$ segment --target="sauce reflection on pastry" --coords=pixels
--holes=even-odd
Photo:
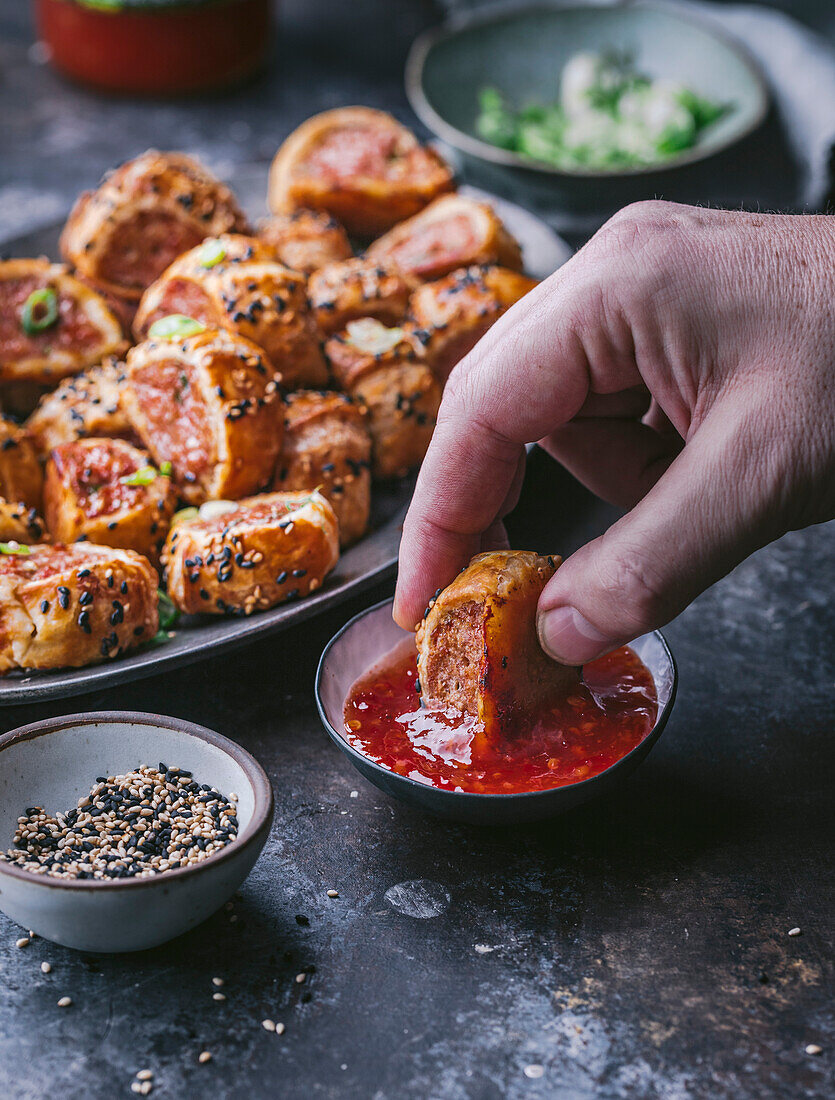
[[[528,552],[497,551],[479,555],[432,602],[416,632],[416,646],[409,639],[356,681],[349,694],[344,711],[346,741],[365,755],[393,771],[440,789],[482,793],[509,793],[550,789],[596,776],[634,749],[651,731],[658,710],[652,674],[629,647],[622,647],[579,670],[557,665],[542,653],[536,637],[536,606],[539,594],[560,561]]]

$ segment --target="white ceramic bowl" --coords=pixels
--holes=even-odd
[[[49,813],[70,810],[90,789],[97,775],[122,774],[140,765],[157,765],[160,761],[191,771],[198,782],[210,784],[226,795],[237,793],[239,832],[233,843],[199,863],[145,878],[114,880],[69,880],[34,874],[0,860],[0,909],[19,924],[46,939],[72,948],[101,952],[134,951],[156,946],[195,927],[220,907],[241,886],[265,844],[274,811],[270,782],[258,762],[236,743],[208,729],[173,717],[131,712],[94,712],[50,719],[19,728],[0,737],[0,850],[11,848],[17,820],[27,806],[40,805]]]

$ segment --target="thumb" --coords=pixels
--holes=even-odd
[[[541,594],[538,611],[538,631],[543,649],[560,663],[575,665],[585,663],[671,620],[699,594],[761,545],[785,531],[778,510],[782,464],[778,456],[763,454],[763,421],[755,438],[751,423],[757,417],[730,414],[716,406],[677,458],[637,506],[600,537],[578,550],[558,570]]]

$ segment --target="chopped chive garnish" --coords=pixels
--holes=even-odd
[[[199,509],[196,507],[186,507],[176,512],[172,518],[171,527],[184,522],[189,522],[195,519],[199,518]]]
[[[19,544],[16,542],[13,541],[9,542],[0,542],[0,553],[6,555],[26,556],[30,554],[31,550],[29,546]]]
[[[167,631],[177,623],[180,613],[166,592],[158,588],[158,607],[159,625],[161,630]]]
[[[21,324],[24,331],[29,335],[37,335],[52,326],[58,320],[58,298],[55,290],[50,287],[46,287],[34,291],[29,295],[24,304],[21,315]]]
[[[123,476],[119,478],[121,484],[132,486],[146,486],[151,484],[161,474],[153,465],[147,465],[137,470],[132,474]]]
[[[210,268],[221,262],[226,256],[226,249],[219,240],[211,239],[205,242],[200,252],[199,258],[201,266],[205,268]]]
[[[205,325],[196,319],[180,314],[173,314],[160,318],[150,326],[149,335],[154,338],[173,339],[187,337],[201,333],[205,331]]]

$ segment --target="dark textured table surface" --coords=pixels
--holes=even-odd
[[[833,525],[790,535],[756,555],[694,604],[666,631],[680,666],[681,689],[670,727],[645,764],[615,797],[544,826],[501,830],[473,829],[430,821],[390,801],[360,779],[319,728],[312,699],[312,675],[324,642],[361,604],[345,606],[293,633],[164,677],[62,703],[5,711],[2,728],[79,708],[141,709],[180,715],[234,736],[261,760],[274,782],[278,811],[268,847],[235,904],[186,937],[140,956],[86,956],[36,940],[25,950],[13,946],[20,930],[0,915],[0,1096],[14,1098],[128,1096],[135,1071],[153,1068],[156,1095],[286,1097],[625,1097],[647,1099],[821,1097],[832,1095],[832,745],[835,688]],[[404,43],[433,17],[430,4],[398,4],[396,27],[381,3],[287,3],[284,39],[271,76],[225,99],[176,105],[113,103],[71,88],[26,57],[32,35],[20,0],[0,0],[0,218],[7,236],[63,214],[73,194],[105,166],[149,144],[184,145],[221,164],[267,157],[287,129],[313,110],[351,100],[389,107],[408,117],[400,85]],[[516,543],[565,552],[612,517],[539,454],[512,529]],[[831,5],[796,4],[823,28]],[[226,1002],[213,1002],[212,976],[225,979]],[[281,1038],[261,1029],[265,1016],[286,1024]],[[377,14],[366,35],[353,20]],[[67,1011],[55,1006],[65,993],[75,1002]],[[824,1048],[817,1058],[803,1051],[812,1042]]]

